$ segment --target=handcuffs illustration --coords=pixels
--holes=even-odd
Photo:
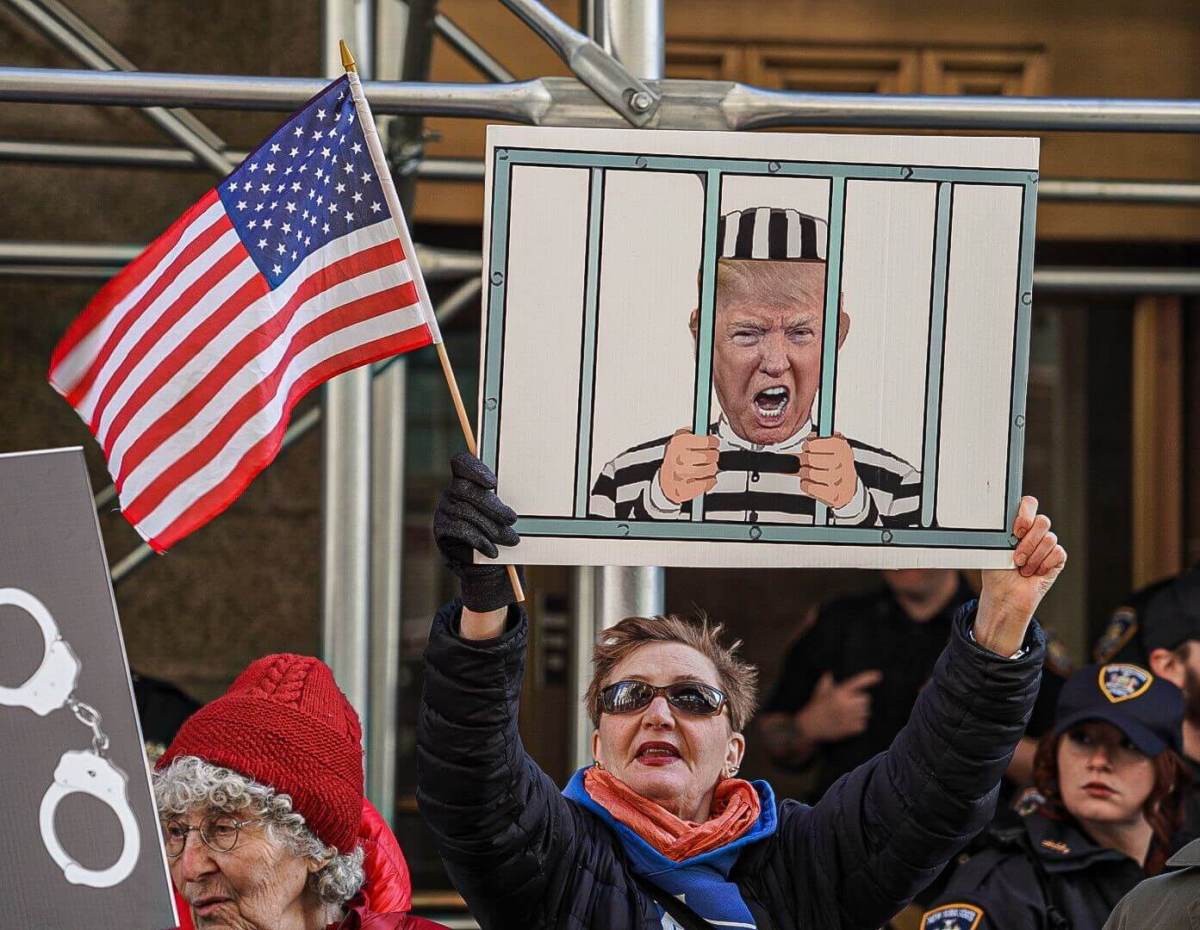
[[[60,708],[68,708],[78,721],[92,730],[91,750],[65,751],[54,772],[54,780],[43,796],[39,816],[40,832],[48,853],[70,883],[98,888],[112,887],[122,882],[132,873],[140,854],[140,833],[128,799],[126,774],[106,758],[110,740],[101,728],[101,714],[94,708],[73,695],[81,667],[80,660],[60,634],[53,617],[41,601],[24,590],[10,587],[0,589],[0,605],[14,606],[31,615],[41,632],[45,650],[39,668],[19,687],[0,687],[0,706],[24,707],[43,717]],[[54,816],[58,805],[66,796],[77,792],[90,795],[106,805],[116,814],[123,832],[122,852],[114,864],[104,869],[88,869],[72,859],[57,837]]]

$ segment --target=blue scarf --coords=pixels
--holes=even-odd
[[[585,769],[579,769],[563,791],[564,796],[597,816],[613,830],[620,841],[632,870],[669,894],[679,898],[698,915],[717,926],[754,930],[756,924],[735,883],[729,880],[729,875],[743,848],[773,835],[777,826],[775,799],[771,788],[765,780],[752,782],[761,801],[761,812],[756,823],[746,834],[722,847],[680,862],[674,862],[661,854],[629,827],[615,820],[608,810],[593,800],[585,791],[583,777]],[[659,906],[660,918],[664,910]]]

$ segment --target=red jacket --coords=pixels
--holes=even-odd
[[[328,930],[445,930],[443,925],[407,913],[411,907],[411,878],[405,858],[397,841],[386,822],[369,801],[364,799],[359,836],[365,851],[364,866],[366,881],[361,891],[350,903],[350,910],[343,919],[330,925]],[[179,930],[194,930],[188,906],[176,890],[176,902],[181,921]]]

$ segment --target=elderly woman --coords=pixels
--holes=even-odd
[[[1038,930],[1063,926],[1076,930],[1100,930],[1119,900],[1145,878],[1162,872],[1182,817],[1181,801],[1189,780],[1181,755],[1184,700],[1179,688],[1138,665],[1117,663],[1081,668],[1065,683],[1058,702],[1054,728],[1040,739],[1035,760],[1036,805],[1010,824],[1002,821],[989,831],[983,849],[955,869],[937,903],[925,913],[922,926],[954,930]],[[1148,920],[1137,926],[1174,927],[1185,924]]]
[[[154,785],[171,877],[196,930],[426,930],[440,926],[406,914],[409,877],[398,845],[364,797],[361,730],[356,712],[337,686],[328,667],[315,658],[275,654],[251,663],[225,694],[190,717],[156,765]]]
[[[498,565],[473,563],[474,550],[494,558],[498,545],[515,545],[514,513],[495,496],[495,478],[477,459],[461,455],[452,462],[453,477],[433,520],[437,543],[461,581],[462,599],[439,612],[431,630],[418,735],[418,800],[453,880],[483,928],[601,928],[605,930],[734,927],[774,930],[876,929],[904,906],[989,819],[999,781],[1022,731],[1036,692],[1045,643],[1031,615],[1067,559],[1032,498],[1024,499],[1014,524],[1017,569],[985,572],[982,600],[959,613],[949,645],[892,747],[838,781],[815,807],[776,799],[768,784],[737,779],[754,702],[754,671],[720,642],[718,628],[670,618],[628,618],[603,634],[587,699],[594,723],[594,761],[561,792],[523,750],[516,724],[528,623]]]

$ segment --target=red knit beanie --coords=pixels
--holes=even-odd
[[[236,679],[227,692],[190,716],[155,767],[163,769],[179,756],[192,756],[235,771],[291,797],[293,807],[322,842],[346,854],[356,846],[364,793],[361,726],[357,713],[337,685],[330,669],[317,658],[281,653],[256,660]]]

